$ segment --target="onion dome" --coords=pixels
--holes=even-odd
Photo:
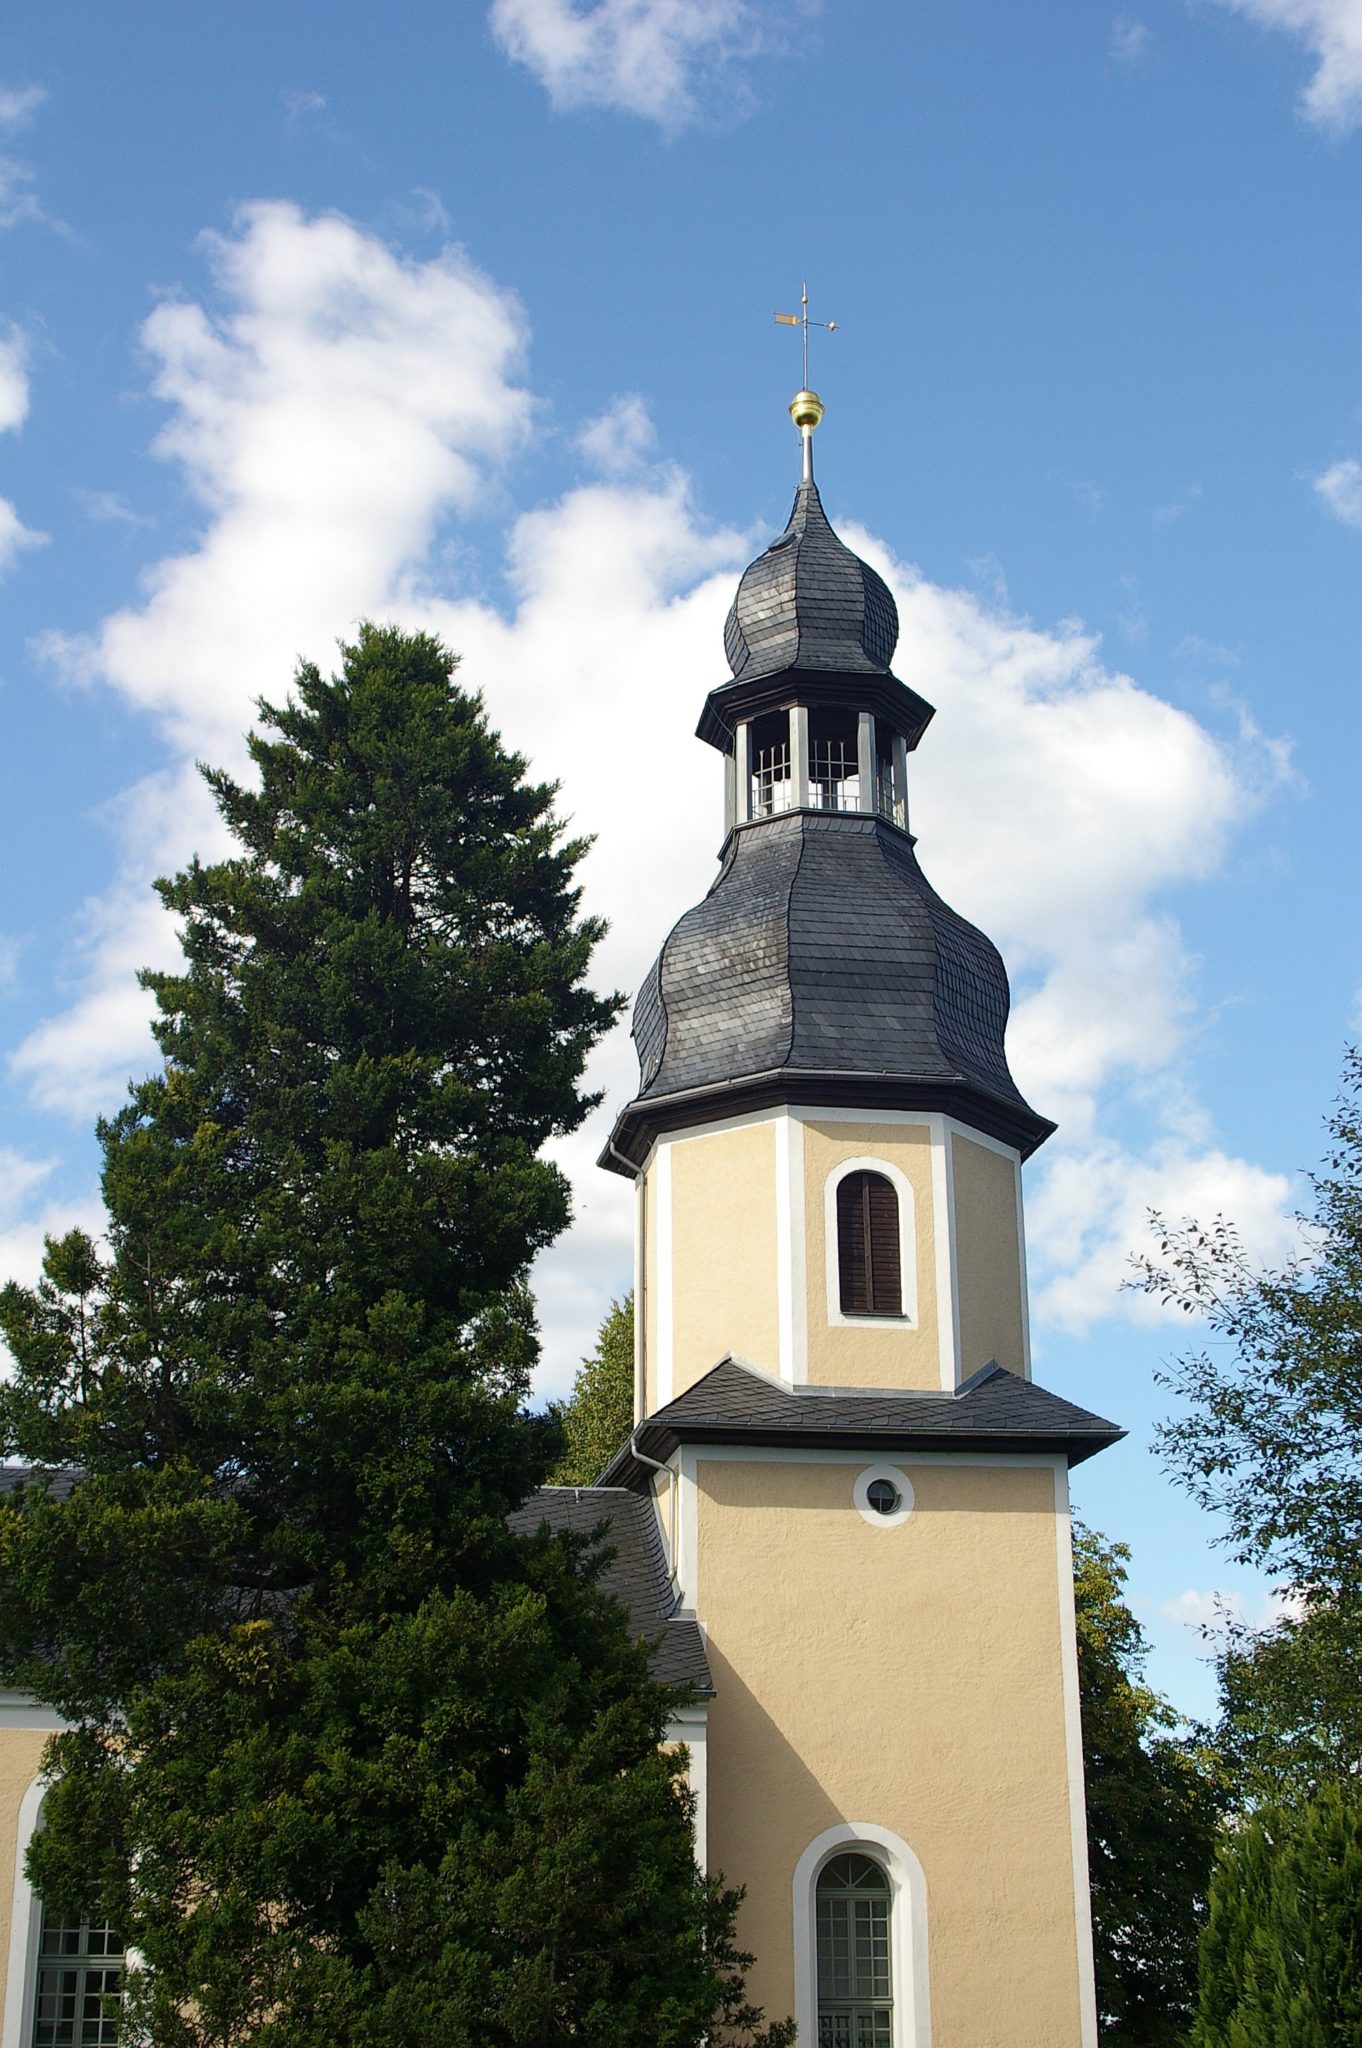
[[[620,1117],[605,1164],[640,1163],[658,1130],[782,1102],[946,1111],[1028,1154],[1055,1128],[1026,1104],[1010,1074],[1003,1043],[1010,1001],[1007,976],[996,947],[933,892],[917,861],[911,838],[880,817],[802,811],[768,819],[730,835],[721,872],[707,897],[675,925],[637,997],[632,1027],[640,1062],[640,1092]]]
[[[1028,1155],[1055,1128],[1024,1101],[1009,1071],[1004,1043],[1010,998],[1005,968],[991,941],[942,902],[923,875],[908,828],[907,762],[934,710],[890,670],[898,635],[897,607],[883,580],[838,538],[827,519],[812,475],[811,438],[824,407],[805,389],[789,408],[805,444],[803,473],[787,528],[743,573],[724,633],[732,679],[710,691],[697,733],[726,756],[726,832],[719,873],[706,898],[677,922],[638,995],[632,1026],[640,1063],[640,1091],[621,1114],[601,1163],[624,1173],[641,1166],[659,1132],[781,1104],[948,1113]]]
[[[735,680],[743,682],[793,669],[850,674],[888,675],[898,637],[898,610],[884,580],[840,540],[826,517],[816,485],[811,476],[799,484],[786,530],[744,572],[725,626],[725,651]]]

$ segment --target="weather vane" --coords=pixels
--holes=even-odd
[[[809,331],[811,326],[821,327],[830,334],[838,329],[835,321],[811,321],[808,311],[807,279],[803,285],[801,314],[774,312],[775,323],[802,328],[803,360],[803,387],[789,406],[790,414],[801,435],[803,447],[803,476],[806,481],[813,481],[812,433],[823,417],[824,407],[818,395],[809,388]]]
[[[811,326],[821,327],[830,333],[837,331],[836,321],[811,321],[808,312],[809,299],[806,279],[803,285],[801,314],[774,312],[774,323],[802,328],[803,362],[803,384],[806,389],[809,384],[809,330]]]

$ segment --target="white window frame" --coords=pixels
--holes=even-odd
[[[19,1806],[11,1912],[11,1933],[2,2030],[0,2034],[0,2048],[28,2048],[32,2035],[32,2012],[36,1989],[38,1955],[42,1918],[42,1902],[29,1880],[26,1868],[26,1851],[42,1820],[42,1808],[52,1781],[41,1775],[30,1783]]]
[[[870,1526],[883,1529],[899,1526],[912,1514],[915,1502],[914,1490],[906,1472],[898,1465],[881,1462],[864,1467],[854,1482],[853,1497],[858,1513]],[[877,1480],[887,1481],[899,1495],[899,1505],[887,1513],[881,1513],[869,1503],[869,1487]]]
[[[915,1207],[912,1185],[899,1167],[880,1157],[858,1156],[840,1162],[829,1175],[825,1184],[824,1214],[827,1315],[829,1326],[846,1328],[917,1329],[918,1321]],[[857,1172],[875,1172],[889,1181],[895,1190],[898,1206],[901,1313],[894,1315],[846,1315],[841,1308],[837,1206],[837,1190],[842,1180]]]
[[[867,1855],[887,1873],[891,1892],[890,1933],[893,2048],[930,2048],[931,2032],[928,1986],[927,1901],[925,1876],[916,1855],[900,1837],[875,1823],[848,1823],[829,1828],[811,1842],[798,1860],[793,1879],[794,1986],[797,2039],[817,2048],[817,1883],[823,1867],[835,1856],[850,1850]]]

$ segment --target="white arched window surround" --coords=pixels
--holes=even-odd
[[[825,1264],[828,1324],[843,1327],[900,1329],[917,1325],[915,1203],[911,1184],[899,1167],[879,1157],[859,1156],[841,1161],[829,1175],[825,1184]],[[837,1188],[842,1180],[858,1171],[881,1174],[893,1187],[897,1198],[899,1237],[902,1313],[895,1316],[845,1315],[841,1308],[838,1250]]]
[[[891,1887],[891,1976],[895,2048],[930,2048],[926,1884],[921,1865],[909,1846],[893,1832],[872,1823],[847,1823],[825,1830],[805,1849],[796,1866],[793,1883],[793,1918],[797,2041],[817,2043],[817,1973],[816,1902],[818,1878],[824,1866],[835,1856],[850,1850],[868,1855],[886,1871]]]
[[[28,1846],[41,1821],[43,1805],[51,1780],[40,1776],[30,1784],[21,1802],[18,1819],[12,1903],[10,1948],[0,2048],[29,2048],[41,1926],[41,1904],[29,1881],[25,1865]]]

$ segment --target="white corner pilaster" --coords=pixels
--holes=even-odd
[[[654,1169],[655,1191],[653,1226],[656,1236],[656,1310],[657,1356],[654,1362],[657,1407],[661,1408],[672,1400],[674,1379],[673,1262],[672,1145],[664,1142],[657,1147]]]
[[[874,782],[875,752],[874,721],[871,712],[861,711],[858,715],[857,741],[858,745],[858,782],[859,794],[858,807],[861,812],[872,813],[876,810],[876,796]]]
[[[953,1174],[950,1131],[944,1116],[936,1112],[927,1118],[931,1144],[932,1222],[935,1262],[940,1371],[942,1389],[953,1393],[960,1380],[959,1313]]]
[[[895,815],[895,822],[906,832],[909,828],[908,791],[908,752],[905,737],[897,732],[893,735],[892,746]]]
[[[789,714],[791,757],[792,799],[795,808],[807,808],[810,802],[809,787],[809,758],[808,713],[806,706],[795,706]]]

